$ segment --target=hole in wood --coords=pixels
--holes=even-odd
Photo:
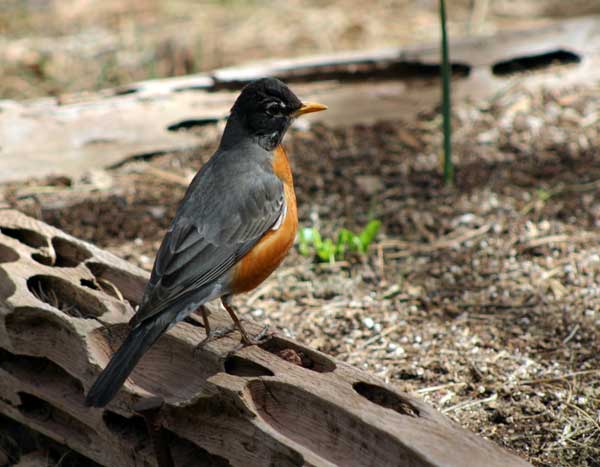
[[[100,290],[100,288],[94,281],[87,279],[82,279],[81,278],[80,283],[81,286],[89,288],[93,290]]]
[[[170,447],[175,465],[188,466],[232,467],[230,463],[226,458],[213,454],[199,446],[169,430],[163,428]]]
[[[26,467],[103,467],[93,461],[77,453],[66,446],[61,444],[26,426],[0,414],[0,460],[3,456],[7,463],[0,462],[3,467],[13,466]]]
[[[134,443],[137,445],[142,443],[146,445],[150,443],[146,426],[144,419],[140,416],[133,416],[128,418],[106,409],[103,414],[103,420],[107,428],[118,437]]]
[[[45,357],[34,357],[22,355],[15,355],[5,350],[0,348],[0,367],[7,372],[19,379],[21,382],[28,383],[34,386],[43,388],[44,391],[51,391],[56,394],[66,395],[71,394],[78,396],[83,400],[83,387],[80,381],[75,378],[68,373],[61,367]]]
[[[375,77],[379,78],[408,79],[412,79],[435,78],[441,76],[441,66],[437,64],[429,64],[418,62],[413,62],[408,61],[404,62],[399,62],[391,64],[388,68],[378,70]],[[468,77],[471,71],[471,66],[464,63],[450,63],[450,72],[453,77]]]
[[[54,258],[46,252],[42,253],[43,252],[33,252],[31,256],[32,259],[37,262],[41,264],[49,266],[53,266],[54,264]]]
[[[164,150],[159,150],[155,151],[152,151],[134,154],[132,154],[120,161],[106,167],[106,168],[111,170],[120,168],[126,164],[135,161],[149,161],[153,159],[170,153],[170,151]]]
[[[134,310],[139,304],[143,296],[144,288],[146,284],[146,279],[139,277],[127,272],[102,263],[92,262],[86,262],[86,266],[95,277],[100,285],[104,282],[110,283],[113,287],[117,289],[119,294],[127,300],[131,305]]]
[[[63,363],[64,359],[73,359],[71,352],[75,352],[74,342],[79,340],[74,337],[74,332],[67,321],[57,315],[41,309],[32,307],[17,307],[6,317],[5,324],[6,330],[13,347],[23,353],[34,354],[41,354],[59,363]]]
[[[222,372],[222,363],[217,359],[199,359],[195,357],[192,345],[168,333],[161,336],[156,342],[144,355],[132,373],[128,381],[156,396],[161,397],[168,403],[179,403],[187,400],[200,393],[204,392],[203,388],[210,385],[205,381],[215,374]],[[103,368],[112,355],[119,347],[129,331],[129,326],[124,323],[98,328],[89,334],[88,338],[96,359]]]
[[[408,465],[415,466],[430,466],[431,463],[421,458],[421,454],[412,452],[385,430],[365,421],[361,414],[356,412],[358,404],[352,400],[352,394],[342,400],[338,394],[330,394],[324,398],[290,384],[271,380],[257,379],[250,382],[245,390],[247,395],[253,402],[259,417],[275,431],[311,451],[319,458],[316,465],[337,465],[347,467]]]
[[[12,296],[16,289],[15,285],[12,281],[7,272],[0,268],[0,299],[4,300]]]
[[[336,363],[326,356],[312,349],[304,348],[293,342],[284,339],[277,336],[274,336],[266,342],[260,345],[260,347],[284,360],[310,370],[322,373],[335,371]]]
[[[304,68],[297,74],[289,74],[284,78],[287,83],[309,82],[329,80],[342,80],[346,82],[368,80],[384,80],[388,79],[399,80],[417,80],[440,77],[441,67],[437,64],[429,64],[416,61],[400,60],[374,64],[370,59],[348,63],[338,63],[325,67],[319,67],[314,69]],[[212,92],[224,89],[238,89],[244,85],[248,84],[250,80],[232,80],[223,81],[216,80],[213,87],[208,91]],[[452,76],[458,78],[468,77],[471,71],[471,66],[466,63],[455,62],[450,64]]]
[[[138,88],[135,86],[125,86],[123,87],[117,88],[114,92],[115,97],[116,96],[120,96],[132,94],[138,92]]]
[[[59,237],[53,237],[51,241],[53,247],[56,254],[56,258],[54,266],[59,267],[75,267],[92,256],[90,252],[84,247],[66,239]]]
[[[557,65],[566,65],[581,62],[581,57],[575,53],[560,49],[541,54],[524,56],[504,61],[498,62],[492,66],[492,71],[494,75],[502,76],[521,72],[537,70]]]
[[[91,443],[91,429],[64,411],[54,406],[48,402],[32,394],[25,392],[18,392],[21,403],[18,407],[19,411],[27,418],[35,420],[36,424],[49,430],[55,433],[59,433],[66,439],[73,439],[80,443]]]
[[[46,237],[39,233],[35,231],[28,229],[20,228],[16,228],[0,227],[0,233],[15,239],[24,244],[33,248],[48,247],[48,241]]]
[[[83,289],[61,278],[43,275],[37,275],[28,279],[27,284],[29,290],[35,297],[51,306],[60,310],[70,316],[77,318],[91,319],[100,316],[107,311],[104,305],[99,299]]]
[[[80,285],[88,288],[93,290],[100,291],[122,302],[127,302],[133,309],[133,305],[125,300],[115,285],[104,279],[97,279],[99,280],[93,279],[80,279]]]
[[[402,415],[407,415],[413,417],[419,417],[419,410],[407,400],[395,393],[383,387],[363,382],[358,382],[353,384],[353,387],[356,392],[370,401],[380,406],[393,410]]]
[[[11,248],[5,245],[1,244],[0,245],[0,263],[6,263],[18,261],[19,257],[18,253]]]
[[[204,118],[200,119],[188,119],[177,122],[167,126],[167,130],[175,132],[182,130],[188,130],[205,126],[217,124],[220,120],[217,118]]]
[[[224,365],[225,372],[232,375],[244,377],[274,376],[273,372],[267,368],[259,364],[245,358],[235,355],[231,355],[226,358]]]

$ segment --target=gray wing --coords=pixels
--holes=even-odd
[[[146,287],[141,306],[129,324],[134,326],[164,311],[180,300],[221,278],[277,221],[284,208],[285,202],[282,182],[270,171],[244,163],[238,164],[234,172],[224,173],[225,165],[219,163],[208,163],[198,174],[190,186],[173,222],[163,240],[156,257],[150,280]]]

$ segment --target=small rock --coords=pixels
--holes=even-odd
[[[156,219],[160,219],[163,218],[166,212],[166,208],[162,206],[152,206],[148,208],[148,211],[152,217]]]
[[[99,169],[93,169],[85,173],[81,178],[81,182],[92,186],[94,190],[102,191],[106,191],[113,186],[113,177],[103,170]]]
[[[355,177],[355,182],[360,190],[364,193],[368,195],[372,195],[379,192],[383,190],[384,186],[380,178],[376,176],[364,175]]]

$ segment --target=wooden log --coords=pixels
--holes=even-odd
[[[235,333],[209,344],[201,353],[194,353],[194,346],[204,338],[203,328],[189,322],[178,323],[151,348],[113,402],[104,409],[84,407],[84,395],[127,331],[127,323],[141,297],[148,274],[115,256],[16,211],[0,209],[0,413],[67,446],[102,465],[124,467],[157,464],[144,419],[140,415],[157,406],[152,417],[172,455],[174,465],[243,466],[463,466],[526,466],[526,461],[461,428],[417,398],[401,392],[373,376],[287,338],[277,335],[261,346],[248,347],[235,352],[240,336]],[[226,313],[213,307],[211,318],[216,327],[230,325]],[[248,328],[255,333],[261,328],[250,321]]]

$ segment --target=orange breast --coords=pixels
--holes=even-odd
[[[274,173],[283,181],[285,198],[287,209],[286,216],[278,229],[267,231],[259,241],[238,263],[234,268],[233,287],[233,293],[242,293],[253,289],[261,283],[278,267],[293,244],[296,234],[298,223],[296,201],[291,170],[287,156],[282,146],[278,146],[274,152],[273,167]]]

